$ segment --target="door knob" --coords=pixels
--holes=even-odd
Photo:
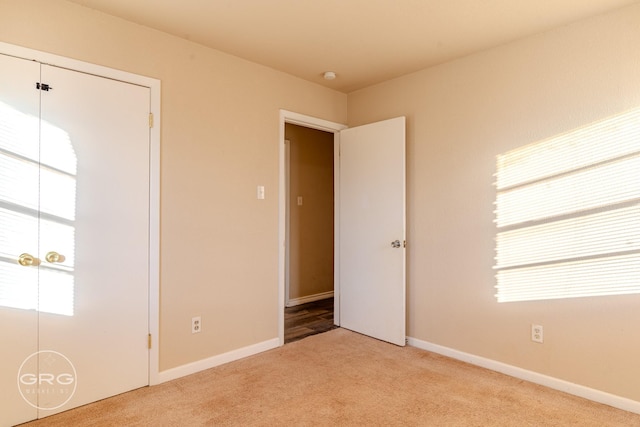
[[[391,243],[392,248],[400,248],[401,246],[401,242],[398,240],[396,240],[392,242]]]
[[[50,263],[61,263],[65,261],[65,256],[58,253],[54,251],[49,251],[45,256],[45,260]]]
[[[40,265],[40,260],[37,258],[27,253],[22,253],[18,258],[18,263],[23,266],[36,266]]]

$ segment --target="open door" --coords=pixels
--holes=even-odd
[[[405,117],[401,117],[340,131],[339,202],[339,267],[340,299],[340,326],[382,340],[401,346],[405,346],[406,330],[406,287],[405,260],[406,232]]]

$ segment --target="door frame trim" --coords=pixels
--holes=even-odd
[[[286,223],[287,219],[286,198],[287,191],[286,186],[286,171],[287,165],[285,139],[285,123],[293,124],[334,134],[334,323],[340,326],[340,301],[339,262],[339,188],[337,184],[339,180],[340,131],[346,129],[346,125],[281,109],[279,119],[279,168],[278,233],[278,337],[280,346],[284,345],[284,315],[286,294],[285,285],[286,271],[285,267],[286,247]]]
[[[152,337],[152,345],[149,351],[149,368],[148,377],[149,385],[160,384],[159,371],[159,314],[160,276],[160,157],[161,123],[161,84],[160,80],[65,57],[45,52],[6,43],[0,41],[0,52],[7,55],[51,65],[128,83],[149,88],[150,92],[150,111],[153,115],[153,125],[150,129],[149,176],[150,181],[149,196],[149,265],[148,314],[149,332]]]

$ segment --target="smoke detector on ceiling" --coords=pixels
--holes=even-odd
[[[334,80],[336,77],[336,73],[332,71],[326,71],[323,76],[325,80]]]

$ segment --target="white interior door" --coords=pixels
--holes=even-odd
[[[339,270],[340,296],[340,325],[345,328],[401,346],[405,345],[406,332],[405,239],[405,180],[405,117],[397,118],[344,130],[340,133],[339,216]]]
[[[149,92],[147,88],[59,68],[42,65],[42,81],[51,85],[52,90],[42,93],[41,182],[41,211],[58,210],[55,215],[70,222],[64,222],[65,231],[72,227],[73,238],[67,239],[59,223],[40,221],[40,256],[44,259],[48,251],[58,251],[67,257],[62,263],[44,264],[57,267],[73,279],[73,314],[65,316],[40,310],[40,348],[55,350],[65,355],[75,366],[77,373],[77,391],[65,409],[91,402],[148,384],[149,195]],[[40,274],[41,301],[54,298],[49,292],[51,285],[59,281],[63,273],[51,270],[47,275]],[[62,166],[73,154],[77,165],[74,172],[60,173],[71,165]]]
[[[28,88],[26,99],[34,92],[39,99],[39,111],[23,106],[24,102],[6,98],[2,87],[0,130],[4,152],[0,151],[0,161],[16,163],[21,167],[3,170],[0,214],[14,219],[15,225],[0,217],[0,267],[15,274],[2,279],[0,289],[20,289],[24,300],[3,298],[0,291],[0,338],[4,342],[21,342],[19,346],[3,346],[0,389],[9,398],[0,400],[0,424],[11,424],[35,418],[46,416],[148,384],[149,196],[149,89],[117,81],[0,55],[14,69],[37,67],[37,72],[25,73],[29,77],[6,75],[5,64],[0,64],[0,82]],[[26,138],[36,132],[36,154],[23,154]],[[32,265],[20,266],[15,262],[21,252],[31,253],[37,261]],[[48,83],[50,90],[36,90],[35,82]],[[17,192],[35,196],[35,203],[25,196],[12,196]],[[22,332],[22,340],[6,339]],[[26,172],[36,169],[35,182]],[[47,352],[30,359],[34,351]],[[12,132],[2,132],[3,125]],[[24,289],[34,290],[26,295]]]
[[[36,309],[38,302],[38,267],[20,266],[17,261],[21,254],[29,255],[34,258],[38,256],[38,217],[39,197],[38,193],[39,169],[39,94],[34,87],[34,82],[39,81],[40,73],[39,64],[33,62],[0,55],[0,364],[0,425],[14,425],[37,417],[37,409],[27,404],[20,395],[16,382],[19,368],[26,357],[37,352],[38,313]]]

